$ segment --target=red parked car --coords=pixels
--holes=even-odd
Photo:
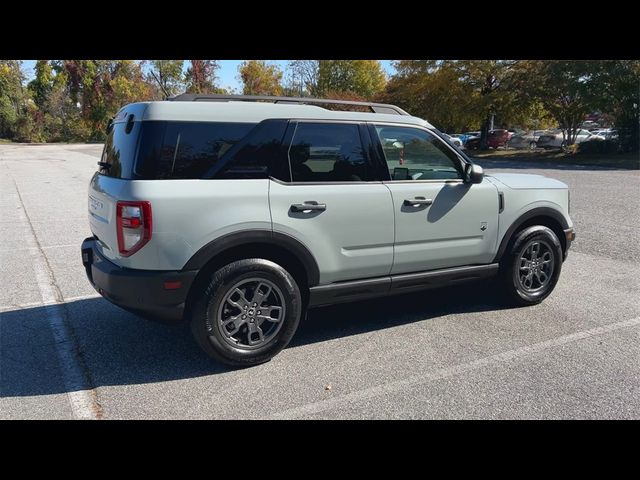
[[[487,143],[488,147],[496,149],[501,146],[504,147],[513,134],[505,129],[496,129],[490,131],[488,136]],[[480,146],[480,137],[474,138],[468,140],[465,146],[468,149],[478,149]]]

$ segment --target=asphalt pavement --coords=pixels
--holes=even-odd
[[[83,418],[121,419],[308,418],[404,419],[473,418],[640,418],[640,172],[549,164],[534,169],[531,164],[479,160],[486,170],[543,174],[566,182],[571,187],[571,215],[578,232],[555,292],[538,307],[507,309],[494,300],[490,286],[477,284],[313,310],[303,322],[291,345],[267,364],[235,371],[211,361],[200,351],[187,328],[151,322],[129,314],[99,297],[86,280],[80,257],[80,242],[90,234],[87,217],[87,188],[102,146],[70,145],[0,145],[0,259],[3,287],[0,291],[0,419],[47,418],[60,419]]]

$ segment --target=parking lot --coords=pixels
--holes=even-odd
[[[48,418],[53,419],[92,418],[112,419],[189,418],[425,418],[640,418],[640,171],[548,164],[478,161],[490,171],[546,174],[566,182],[571,187],[571,215],[578,233],[555,292],[535,308],[503,309],[486,285],[466,284],[454,288],[313,310],[302,324],[291,345],[268,364],[236,371],[210,361],[198,348],[186,327],[149,322],[126,312],[99,297],[85,278],[79,251],[81,241],[90,234],[87,217],[87,187],[102,145],[0,145],[0,259],[3,287],[0,291],[0,419]]]

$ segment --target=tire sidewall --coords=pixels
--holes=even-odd
[[[192,319],[192,328],[194,335],[203,349],[212,356],[218,358],[226,363],[236,365],[252,365],[267,361],[277,354],[290,342],[299,324],[302,308],[302,301],[299,287],[291,275],[278,264],[265,259],[246,259],[230,263],[214,273],[204,293],[197,302]],[[238,282],[248,278],[263,278],[275,284],[282,291],[285,310],[282,326],[274,338],[264,345],[250,350],[234,347],[226,341],[221,330],[217,324],[217,313],[221,303],[232,286]]]
[[[507,283],[507,287],[511,294],[520,304],[535,304],[540,302],[550,295],[554,289],[559,279],[563,262],[562,257],[562,247],[559,240],[553,231],[547,227],[541,226],[532,226],[519,233],[510,251],[509,259],[504,266],[505,270],[505,279]],[[522,248],[533,240],[538,240],[545,243],[551,248],[553,255],[554,267],[550,281],[545,289],[538,292],[528,292],[522,289],[517,278],[519,274],[519,255]]]

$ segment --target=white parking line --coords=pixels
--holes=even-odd
[[[595,336],[603,335],[616,330],[633,327],[640,325],[640,316],[632,319],[618,322],[595,328],[562,336],[557,338],[481,358],[473,361],[451,367],[443,368],[424,375],[418,375],[402,380],[361,390],[334,398],[311,403],[276,413],[269,417],[275,419],[294,418],[319,413],[342,406],[354,401],[365,400],[382,395],[387,395],[399,392],[415,386],[450,377],[466,372],[484,367],[494,363],[498,363],[550,349]]]
[[[101,417],[101,411],[87,377],[82,367],[75,339],[65,318],[66,312],[62,304],[64,300],[60,291],[55,282],[55,278],[36,235],[25,207],[17,185],[14,179],[15,189],[18,195],[22,207],[20,211],[20,221],[30,226],[31,234],[26,236],[25,241],[28,244],[37,283],[42,299],[41,305],[46,305],[45,314],[54,337],[61,373],[74,418],[79,419],[97,419]]]

